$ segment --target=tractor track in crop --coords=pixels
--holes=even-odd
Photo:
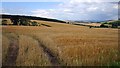
[[[10,39],[10,45],[9,45],[8,51],[7,51],[7,56],[6,56],[6,59],[5,62],[3,63],[3,66],[15,66],[16,65],[16,59],[17,59],[18,53],[19,52],[19,41],[18,41],[18,38],[15,38],[11,36],[8,36],[8,38]],[[59,60],[58,56],[52,52],[47,46],[41,43],[41,41],[39,39],[32,36],[24,35],[24,36],[27,36],[32,38],[38,42],[39,47],[41,47],[44,53],[47,55],[48,58],[49,58],[49,60],[52,65],[52,66],[55,66],[54,68],[60,68],[61,65],[65,64],[63,62],[61,63],[61,61]],[[56,67],[57,66],[57,67]]]
[[[47,55],[52,65],[52,66],[61,66],[63,63],[60,62],[60,60],[58,59],[58,56],[53,53],[48,47],[41,43],[41,41],[39,41],[40,40],[34,37],[32,37],[34,40],[36,40],[38,43],[40,48],[41,47],[43,49],[43,52]],[[59,67],[56,67],[59,68]],[[30,36],[31,37],[31,36]]]
[[[10,40],[10,44],[8,49],[6,59],[4,63],[3,62],[3,66],[15,66],[17,57],[18,56],[19,48],[19,43],[18,39],[15,38],[11,36],[8,36],[9,40]]]

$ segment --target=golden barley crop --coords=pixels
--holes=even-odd
[[[14,33],[19,36],[19,53],[16,60],[16,65],[28,66],[32,65],[37,66],[48,66],[53,64],[53,62],[49,60],[51,60],[49,55],[39,46],[40,44],[45,46],[48,49],[56,56],[60,63],[63,63],[63,65],[74,66],[102,66],[106,65],[108,66],[112,64],[112,63],[116,63],[118,60],[118,29],[106,28],[90,28],[83,26],[78,26],[76,25],[59,23],[42,21],[37,21],[37,22],[49,25],[52,27],[42,26],[3,26],[2,29],[4,34],[7,34]],[[3,43],[3,46],[5,46],[7,50],[7,46],[9,46],[9,41],[5,38],[3,38],[3,41],[8,43]]]

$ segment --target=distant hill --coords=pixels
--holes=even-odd
[[[93,20],[77,20],[74,22],[82,23],[80,22],[85,23],[99,23],[103,21]]]

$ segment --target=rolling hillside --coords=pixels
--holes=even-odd
[[[73,25],[69,24],[59,23],[46,21],[38,20],[32,20],[30,21],[35,21],[39,23],[44,24],[51,26],[52,27],[43,26],[45,25],[37,26],[18,26],[14,25],[8,26],[2,26],[2,32],[3,38],[2,36],[3,56],[3,65],[6,66],[108,66],[119,65],[119,60],[118,41],[118,30],[120,29],[102,28],[98,28],[90,29],[89,27]],[[10,59],[14,60],[12,61],[10,61]],[[13,58],[14,56],[14,59],[11,59]]]

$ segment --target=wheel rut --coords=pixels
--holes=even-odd
[[[19,50],[19,46],[18,43],[19,45],[18,39],[17,39],[13,37],[7,37],[10,39],[10,43],[7,53],[6,59],[4,63],[3,62],[3,66],[15,66],[16,61],[18,54]]]
[[[47,55],[49,59],[52,64],[52,65],[56,66],[60,66],[60,62],[57,57],[56,55],[55,57],[55,55],[50,49],[43,45],[44,44],[39,43],[39,46],[42,47],[43,50]]]
[[[63,63],[61,63],[57,56],[58,55],[56,55],[47,47],[43,44],[41,43],[42,42],[37,39],[38,38],[31,37],[34,39],[38,42],[40,48],[41,47],[42,48],[44,52],[48,57],[50,61],[53,66],[61,66]],[[56,67],[58,68],[60,67]]]
[[[3,62],[3,66],[15,66],[16,65],[16,61],[19,51],[19,43],[18,38],[15,38],[11,36],[7,38],[11,39],[10,40],[10,43],[7,53],[6,59],[4,63]],[[62,64],[58,58],[58,56],[53,53],[50,49],[43,44],[42,45],[41,41],[38,40],[38,39],[31,36],[27,36],[30,37],[37,41],[40,48],[41,47],[43,51],[46,55],[47,55],[49,59],[51,64],[52,64],[52,66],[60,66],[64,64],[62,61]],[[58,68],[60,68],[60,67],[56,67]],[[55,68],[57,68],[55,67],[53,67]],[[26,35],[25,34],[25,36],[26,36]]]

